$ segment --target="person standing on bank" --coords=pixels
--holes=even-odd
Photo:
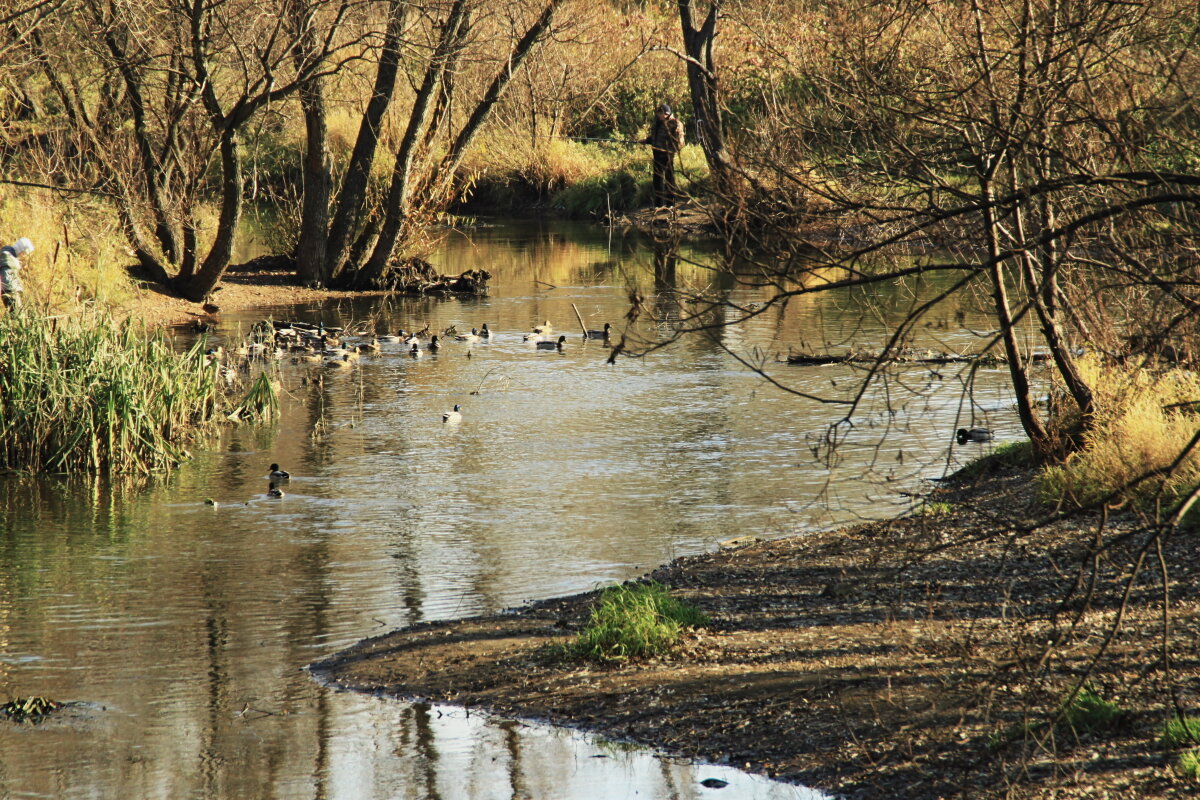
[[[0,247],[0,296],[5,307],[11,310],[20,309],[23,287],[19,273],[22,267],[20,256],[34,251],[34,247],[30,239],[22,237],[11,245]]]
[[[654,202],[656,207],[673,207],[679,195],[674,172],[674,157],[682,148],[684,141],[683,126],[673,114],[669,104],[663,103],[657,108],[654,122],[649,137],[641,143],[651,145],[653,156],[653,180]]]

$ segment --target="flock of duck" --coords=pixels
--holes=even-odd
[[[469,346],[482,341],[490,341],[494,335],[487,323],[466,333],[458,333],[454,325],[434,334],[427,323],[422,330],[408,331],[401,329],[394,334],[374,335],[368,341],[364,334],[349,333],[342,328],[296,322],[271,322],[272,331],[234,349],[231,354],[247,359],[282,359],[289,356],[293,364],[321,364],[332,369],[348,369],[361,355],[381,353],[384,345],[400,344],[410,357],[419,358],[426,354],[436,354],[447,340]],[[523,335],[523,341],[537,349],[563,351],[568,340],[567,334],[556,335],[551,323],[547,320]],[[210,362],[227,370],[226,379],[232,379],[235,371],[224,364],[226,352],[224,347],[213,347],[206,352]],[[602,330],[584,330],[583,339],[610,341],[611,325],[606,322]]]
[[[386,345],[402,345],[403,351],[413,358],[439,353],[445,340],[466,345],[469,358],[471,345],[492,340],[495,335],[487,323],[466,333],[458,333],[454,325],[434,334],[427,323],[422,330],[411,331],[399,330],[394,334],[374,335],[368,341],[365,334],[348,332],[343,328],[297,322],[272,322],[269,328],[263,323],[251,341],[231,351],[246,363],[254,359],[282,359],[289,356],[293,364],[320,364],[335,370],[350,368],[361,356],[381,353]],[[522,335],[522,340],[537,350],[563,351],[568,340],[567,334],[557,333],[548,319]],[[282,498],[286,492],[280,487],[292,477],[275,462],[269,466],[269,497]],[[236,372],[224,363],[226,352],[222,346],[207,350],[207,357],[210,363],[221,368],[226,378],[230,380]],[[610,341],[612,326],[606,322],[601,330],[583,329],[582,339]],[[441,415],[443,424],[456,424],[462,420],[461,405],[457,404]]]

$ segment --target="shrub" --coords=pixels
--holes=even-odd
[[[1187,716],[1183,717],[1177,717],[1169,721],[1165,727],[1163,735],[1163,742],[1170,747],[1178,747],[1193,744],[1200,744],[1200,717]]]
[[[1200,374],[1176,369],[1157,372],[1141,369],[1133,371],[1114,366],[1105,366],[1092,359],[1080,359],[1081,370],[1095,392],[1096,410],[1094,423],[1085,436],[1082,449],[1068,457],[1063,464],[1043,469],[1036,481],[1045,499],[1083,506],[1093,504],[1151,470],[1168,466],[1177,458],[1183,445],[1200,429],[1200,420],[1191,405],[1200,394]],[[1129,492],[1134,499],[1145,498],[1161,489],[1169,499],[1183,496],[1200,480],[1200,454],[1193,454],[1168,478],[1143,481]],[[1064,431],[1073,424],[1069,417],[1057,423]]]
[[[581,631],[572,649],[575,655],[599,661],[619,661],[661,654],[676,644],[685,628],[704,626],[709,618],[689,604],[671,597],[666,587],[656,582],[608,587],[602,592],[585,628]]]
[[[1124,712],[1115,702],[1105,700],[1092,687],[1085,686],[1077,693],[1072,701],[1064,710],[1064,720],[1073,730],[1085,732],[1101,732],[1114,729],[1123,720]]]

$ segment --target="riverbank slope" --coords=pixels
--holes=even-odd
[[[586,620],[594,593],[542,602],[510,613],[420,625],[368,640],[313,667],[316,673],[342,687],[445,702],[573,726],[661,748],[668,753],[735,765],[851,798],[1028,797],[1191,797],[1197,786],[1174,771],[1175,754],[1159,742],[1170,705],[1169,681],[1186,708],[1199,688],[1200,586],[1193,536],[1176,536],[1163,545],[1172,605],[1169,671],[1154,657],[1162,650],[1161,585],[1155,586],[1157,566],[1124,597],[1124,579],[1144,542],[1133,517],[1109,521],[1099,534],[1091,517],[1029,528],[1050,513],[1033,498],[1028,471],[1011,470],[971,485],[942,490],[926,514],[819,534],[769,541],[679,559],[650,573],[715,620],[667,658],[605,667],[560,658],[556,646],[568,643]],[[1121,715],[1100,730],[1049,719],[1086,672],[1088,685],[1120,707]],[[1089,546],[1099,538],[1107,548],[1093,560]],[[1095,588],[1089,604],[1080,602],[1089,585]],[[1121,631],[1108,636],[1119,613]],[[1101,645],[1106,656],[1089,667]]]

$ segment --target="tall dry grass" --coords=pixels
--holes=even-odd
[[[111,212],[101,202],[62,198],[47,190],[29,189],[0,193],[0,244],[8,244],[23,236],[34,241],[35,251],[23,259],[26,265],[21,274],[25,290],[25,302],[48,314],[74,309],[79,303],[92,301],[105,307],[127,303],[136,293],[125,266],[132,262],[124,238]]]
[[[651,156],[649,147],[635,144],[577,141],[569,139],[532,140],[512,131],[501,129],[492,132],[464,163],[464,169],[471,174],[474,190],[488,206],[516,208],[533,205],[551,208],[576,218],[602,216],[608,211],[623,211],[645,205],[651,201]],[[683,194],[699,192],[708,181],[709,171],[701,147],[691,144],[685,146],[676,161],[677,179]],[[649,134],[641,131],[638,138]]]
[[[1039,488],[1048,499],[1084,506],[1100,501],[1143,476],[1171,465],[1200,427],[1200,419],[1195,404],[1200,401],[1200,374],[1177,368],[1154,370],[1102,363],[1096,358],[1080,359],[1080,371],[1096,393],[1097,413],[1081,450],[1069,456],[1062,464],[1044,468],[1038,477]],[[1128,493],[1131,499],[1145,499],[1162,492],[1168,506],[1200,482],[1200,453],[1193,453],[1168,475],[1141,482]],[[1067,413],[1055,421],[1064,432],[1074,427],[1078,417]]]

